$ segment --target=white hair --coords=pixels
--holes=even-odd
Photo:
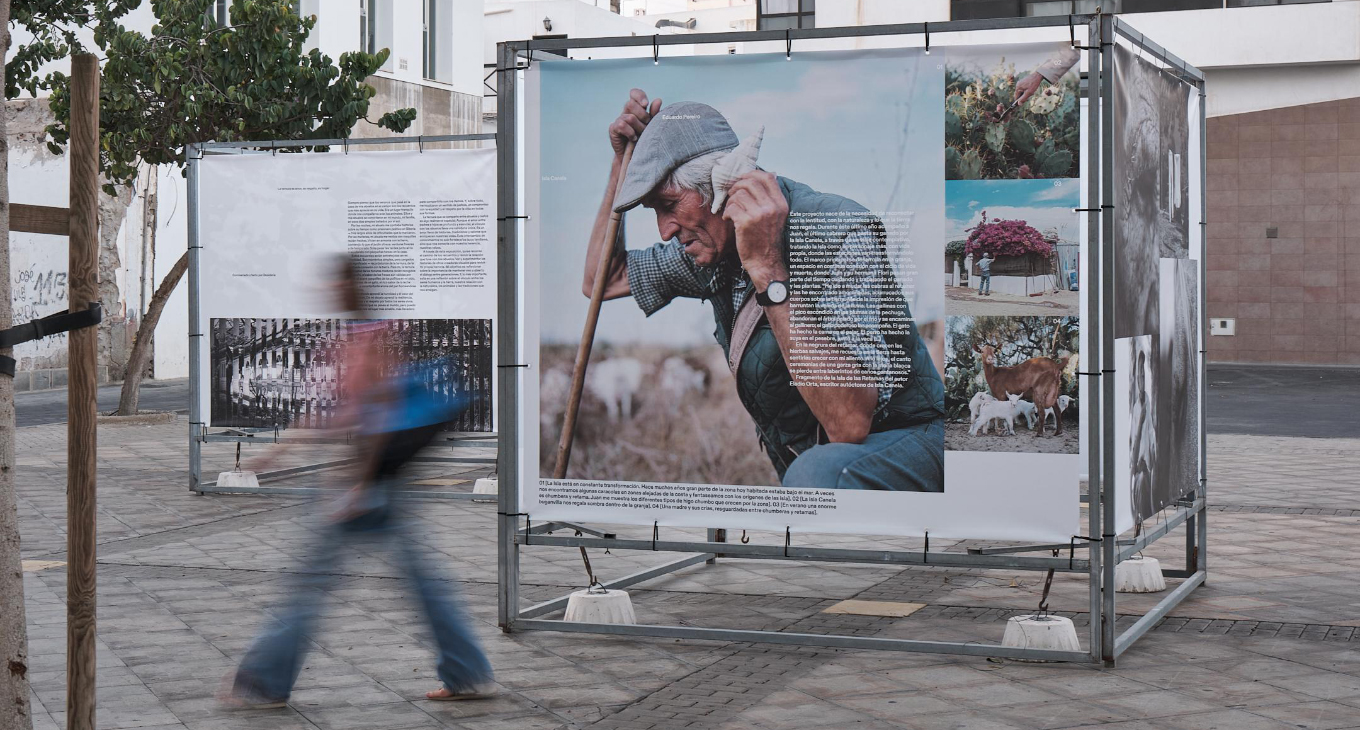
[[[701,196],[705,206],[711,206],[714,199],[714,191],[712,181],[712,171],[717,162],[731,150],[717,150],[696,157],[676,167],[659,186],[659,190],[697,191]]]

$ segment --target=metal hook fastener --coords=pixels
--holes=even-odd
[[[348,153],[348,149],[349,145],[347,136],[342,138],[342,142],[343,152],[346,156]]]
[[[653,49],[654,65],[659,65],[659,34],[654,34],[653,41]]]
[[[659,536],[659,521],[654,521],[654,527],[652,537],[652,550],[655,551],[657,550],[656,544],[658,540]]]
[[[929,22],[924,22],[924,53],[929,56],[930,53],[930,41]]]
[[[786,535],[784,547],[784,556],[788,558],[788,554],[791,541],[791,527],[786,525]]]
[[[423,135],[419,135],[417,139],[418,147],[418,152],[423,154]]]
[[[743,530],[740,540],[741,544],[747,544],[751,541],[745,530]]]
[[[786,29],[786,61],[791,59],[791,46],[792,42],[791,37],[791,29]]]

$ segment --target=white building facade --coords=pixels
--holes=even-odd
[[[409,135],[473,134],[481,130],[483,79],[481,67],[482,7],[463,0],[299,0],[296,8],[318,20],[308,43],[335,60],[347,51],[391,49],[389,60],[368,82],[377,90],[368,114],[371,119],[393,109],[413,107],[418,113]],[[120,190],[117,197],[101,196],[101,290],[106,315],[100,336],[99,365],[102,382],[122,379],[133,339],[153,292],[188,245],[184,178],[176,166],[145,169],[134,187]],[[47,152],[42,129],[52,120],[45,98],[9,101],[10,183],[12,202],[65,207],[68,196],[67,160]],[[10,238],[15,321],[20,322],[66,308],[66,251],[64,238],[12,232]],[[162,314],[154,344],[152,371],[157,379],[188,376],[188,341],[187,282],[181,282]],[[66,339],[61,335],[17,347],[17,390],[57,387],[65,384]],[[150,3],[146,2],[123,19],[124,25],[148,34],[155,20]],[[208,12],[226,23],[231,0],[215,0]],[[354,129],[355,136],[379,136],[390,132],[362,123]],[[21,46],[27,38],[16,30],[11,49]],[[69,62],[53,63],[48,70],[67,70]]]

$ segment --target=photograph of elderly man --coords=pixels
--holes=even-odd
[[[944,165],[941,157],[943,70],[920,54],[897,51],[793,57],[694,58],[654,64],[621,59],[579,64],[546,61],[541,68],[540,188],[539,467],[543,479],[929,492],[944,491],[944,290],[936,273],[944,264]]]

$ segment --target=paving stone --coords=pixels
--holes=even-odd
[[[322,523],[315,500],[264,496],[196,497],[184,490],[185,423],[170,426],[100,431],[100,725],[226,729],[405,727],[515,728],[724,728],[731,730],[994,728],[1053,730],[1078,722],[1108,730],[1232,727],[1340,730],[1348,712],[1360,713],[1360,634],[1354,626],[1360,541],[1360,481],[1335,475],[1360,473],[1360,444],[1341,440],[1259,439],[1210,435],[1212,579],[1120,660],[1117,668],[996,663],[974,658],[711,642],[534,633],[503,635],[495,627],[494,505],[422,502],[417,518],[428,555],[461,581],[463,597],[498,672],[502,696],[481,702],[431,703],[421,697],[436,685],[430,633],[389,549],[360,547],[326,598],[318,633],[287,710],[223,714],[213,697],[219,684],[281,601],[298,587],[297,557],[310,548]],[[722,560],[633,588],[635,605],[650,621],[816,633],[997,642],[1008,617],[1036,606],[1042,576],[999,571]],[[64,548],[64,427],[35,427],[19,431],[21,537],[26,560],[62,560]],[[64,572],[53,568],[25,574],[37,729],[60,727],[64,705]],[[581,584],[579,555],[531,546],[524,549],[525,600],[547,600]],[[1073,618],[1085,640],[1086,576],[1059,574],[1051,598],[1056,614]],[[927,604],[907,618],[821,614],[845,599]],[[591,552],[601,575],[625,574],[656,564],[656,555]],[[920,540],[819,535],[826,546],[920,550]],[[1120,596],[1121,630],[1161,596]],[[1178,532],[1146,551],[1171,566],[1184,558]],[[208,470],[232,462],[229,445],[207,444]],[[296,464],[341,453],[324,446],[289,457]],[[944,540],[938,549],[955,552],[987,543]],[[620,534],[645,539],[647,528],[620,528]],[[776,542],[784,536],[753,532],[753,539]]]

